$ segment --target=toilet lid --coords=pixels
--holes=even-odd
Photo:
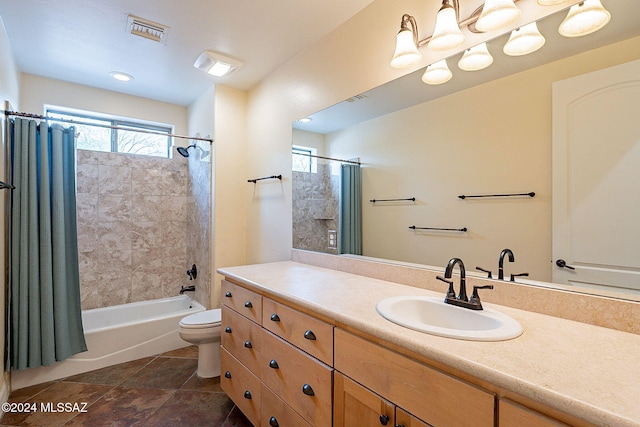
[[[187,316],[183,318],[180,322],[180,326],[193,327],[199,327],[210,326],[213,324],[217,324],[221,323],[221,309],[213,309],[195,313]]]

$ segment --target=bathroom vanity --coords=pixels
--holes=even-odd
[[[400,295],[445,296],[429,290],[302,263],[288,261],[219,269],[223,276],[222,299],[222,387],[254,425],[259,426],[443,426],[640,426],[640,335],[484,302],[486,306],[510,316],[522,325],[524,333],[515,339],[487,342],[445,338],[412,330],[386,320],[375,311],[379,300]]]

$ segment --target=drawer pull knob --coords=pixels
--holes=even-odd
[[[226,327],[225,329],[225,333],[232,333],[232,331],[231,327]]]
[[[313,396],[315,395],[314,391],[310,385],[308,384],[304,384],[302,388],[303,393],[308,396]]]
[[[269,367],[273,369],[279,369],[279,366],[276,360],[272,359],[269,363]]]
[[[312,330],[306,330],[304,334],[304,338],[308,340],[316,340],[316,337]]]
[[[232,297],[232,293],[228,291],[225,293],[225,297],[230,298]]]
[[[244,343],[244,347],[250,349],[252,348],[252,343],[248,340]]]
[[[230,379],[232,376],[230,371],[226,371],[224,375],[224,377]]]
[[[279,322],[280,320],[280,319],[277,313],[275,313],[271,315],[270,320],[275,322]]]
[[[276,418],[272,416],[269,420],[269,426],[274,427],[279,427],[279,426],[278,422]]]
[[[386,426],[388,423],[390,419],[390,417],[386,415],[380,415],[379,420],[381,425]]]
[[[249,390],[246,390],[244,393],[244,398],[246,399],[250,399],[248,400],[252,399],[252,398],[251,394]]]
[[[251,302],[252,301],[246,301],[244,305],[247,308],[252,308],[253,306]]]

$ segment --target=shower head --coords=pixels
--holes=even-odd
[[[177,150],[179,154],[186,158],[190,157],[189,156],[188,148],[197,147],[195,146],[197,145],[193,144],[185,148],[186,147],[177,147]]]

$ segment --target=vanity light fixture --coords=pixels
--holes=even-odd
[[[539,31],[536,22],[534,22],[512,31],[510,36],[503,48],[504,53],[510,56],[520,56],[532,53],[541,48],[545,44],[546,40],[543,35]]]
[[[450,0],[443,0],[442,5],[436,16],[436,20],[434,32],[428,44],[428,47],[435,50],[447,50],[455,48],[464,42],[465,38],[459,26],[459,8],[457,0],[453,0],[453,5]]]
[[[478,45],[466,50],[458,63],[459,68],[465,71],[477,71],[489,67],[493,62],[493,58],[488,49],[486,43],[482,43]]]
[[[565,19],[560,25],[558,30],[561,35],[567,37],[578,37],[590,34],[602,28],[609,22],[611,15],[602,5],[600,0],[586,0],[571,7]]]
[[[495,31],[509,26],[515,23],[521,16],[521,12],[514,3],[514,0],[486,0],[475,25],[476,30],[483,32]]]
[[[212,51],[206,50],[200,54],[194,63],[194,67],[216,77],[226,76],[230,74],[241,67],[244,64],[240,61]]]
[[[498,30],[512,25],[520,19],[521,12],[515,4],[518,0],[487,0],[468,17],[462,20],[459,19],[459,0],[442,0],[442,5],[436,16],[434,35],[419,39],[417,22],[413,16],[406,14],[402,16],[400,31],[397,35],[395,51],[390,64],[394,68],[404,68],[419,64],[421,57],[419,48],[426,45],[431,49],[444,50],[455,48],[465,41],[465,37],[460,28],[465,28],[471,32],[478,33]],[[560,34],[567,37],[577,37],[597,31],[609,22],[611,15],[602,5],[600,0],[585,0],[570,7],[567,16],[559,28]],[[511,56],[519,56],[531,53],[541,48],[546,42],[535,22],[523,26],[513,31],[503,49],[504,53]],[[481,70],[492,64],[493,58],[483,43],[465,51],[458,64],[461,69],[467,71]],[[428,84],[442,84],[453,77],[444,59],[428,66],[421,79]],[[549,6],[563,3],[569,0],[536,0],[540,6]]]
[[[395,49],[390,65],[394,68],[404,68],[412,66],[418,63],[422,57],[418,49],[425,45],[434,50],[447,50],[455,48],[464,42],[465,37],[461,29],[466,27],[469,31],[477,33],[481,31],[475,27],[484,8],[488,8],[485,14],[489,14],[493,17],[499,17],[506,12],[513,20],[513,15],[520,16],[520,11],[514,4],[514,0],[486,0],[485,5],[479,7],[468,17],[461,20],[459,16],[459,0],[442,0],[442,5],[437,13],[435,26],[433,35],[419,40],[418,28],[415,18],[407,13],[402,16],[400,30],[397,35]],[[511,9],[508,4],[513,5]],[[490,23],[492,18],[488,18]]]
[[[427,84],[432,85],[437,85],[445,83],[451,79],[453,75],[447,64],[446,59],[443,59],[432,64],[427,67],[422,77],[422,81]]]

